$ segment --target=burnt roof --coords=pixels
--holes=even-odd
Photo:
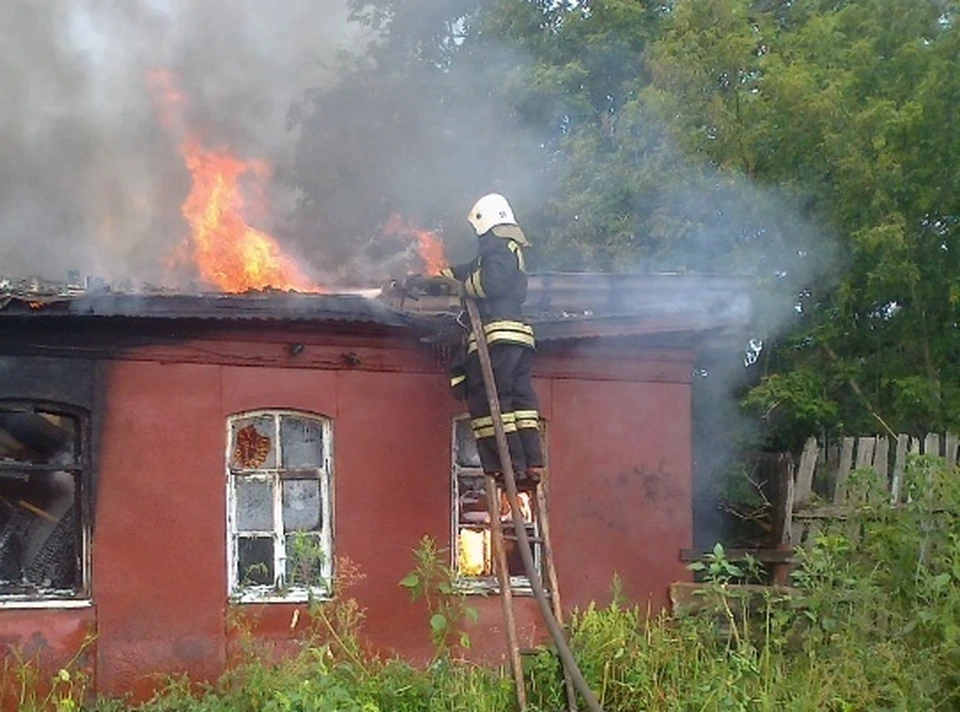
[[[170,320],[190,319],[203,320],[326,322],[332,321],[374,324],[399,328],[416,326],[424,322],[423,318],[396,310],[378,300],[351,294],[326,295],[289,292],[257,292],[242,294],[139,294],[101,293],[35,298],[22,295],[0,296],[0,317],[39,318],[128,318]]]
[[[660,273],[656,274],[545,274],[532,277],[527,307],[537,323],[538,339],[641,335],[649,337],[701,333],[739,335],[752,319],[751,278],[734,276]]]
[[[741,337],[752,319],[752,278],[739,276],[660,273],[640,274],[555,273],[531,275],[525,311],[536,329],[538,341],[572,340],[607,337],[642,337],[648,340],[676,343]],[[203,320],[370,324],[431,334],[434,341],[452,338],[459,329],[454,320],[461,308],[457,297],[422,297],[415,301],[386,290],[360,293],[319,294],[273,291],[225,294],[85,292],[68,294],[33,294],[21,292],[0,295],[0,319],[127,318],[158,320]]]
[[[546,341],[609,337],[643,337],[648,340],[691,341],[723,337],[740,338],[753,319],[753,279],[746,276],[667,273],[640,274],[545,273],[530,276],[525,311],[528,319],[536,327],[537,341]],[[448,297],[425,297],[416,302],[403,302],[404,309],[428,313],[457,310],[457,299]]]

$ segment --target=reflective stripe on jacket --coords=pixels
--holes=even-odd
[[[535,349],[534,329],[524,321],[523,306],[527,291],[526,265],[522,245],[516,240],[506,237],[499,237],[492,231],[479,238],[479,254],[473,261],[444,270],[441,274],[454,278],[463,283],[465,293],[476,300],[488,342],[492,345],[496,343],[512,343]],[[467,343],[468,354],[475,352],[477,348],[475,336],[471,333]]]

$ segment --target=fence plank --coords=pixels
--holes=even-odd
[[[910,439],[910,445],[908,451],[908,455],[917,455],[921,454],[921,439],[912,437]],[[912,502],[912,497],[908,488],[906,491],[901,493],[901,501]]]
[[[887,485],[889,478],[889,448],[890,442],[888,436],[877,437],[876,449],[874,457],[874,469],[881,480]]]
[[[853,502],[849,489],[851,472],[855,470],[872,470],[876,478],[875,483],[870,483],[866,491],[872,503],[878,503],[888,496],[892,506],[911,499],[905,478],[907,461],[911,455],[928,454],[935,457],[943,457],[951,468],[960,465],[957,460],[960,455],[960,433],[928,433],[920,437],[901,434],[891,438],[884,436],[843,438],[841,444],[828,443],[821,449],[814,438],[807,439],[796,476],[787,480],[787,501],[793,503],[784,514],[783,543],[793,546],[810,546],[827,521],[846,522],[852,527],[857,526],[850,505],[857,506],[860,502]],[[835,483],[833,503],[810,508],[796,507],[811,496],[816,476]]]
[[[956,433],[947,433],[945,437],[945,458],[949,467],[954,467],[957,463],[958,437]]]
[[[822,479],[824,479],[828,482],[833,482],[835,479],[835,473],[839,470],[840,452],[841,450],[840,443],[831,443],[826,449],[825,457],[826,465],[821,474]]]
[[[794,479],[791,472],[786,479],[785,509],[783,517],[783,528],[782,528],[780,544],[786,547],[793,547],[795,540],[793,530],[793,516],[794,504],[796,500],[796,491]]]
[[[796,485],[793,492],[795,504],[803,504],[809,500],[812,490],[813,477],[819,454],[819,449],[816,438],[812,437],[806,441],[802,454],[796,477]]]
[[[794,488],[796,469],[792,456],[788,453],[780,453],[776,459],[769,477],[773,485],[771,495],[773,522],[771,533],[771,539],[777,546],[789,540],[789,514],[792,510],[792,504],[794,497]]]
[[[864,469],[872,466],[876,442],[876,437],[863,437],[858,438],[857,447],[856,464],[854,469]]]
[[[834,498],[834,502],[839,504],[845,502],[846,498],[846,482],[850,473],[853,461],[853,454],[855,438],[851,437],[843,438],[839,467],[837,472]]]
[[[891,485],[891,504],[897,505],[900,501],[905,463],[908,450],[909,437],[904,434],[899,434],[897,440],[894,467]]]
[[[853,471],[861,472],[871,469],[873,465],[876,442],[877,437],[859,437],[857,441],[856,456]],[[865,491],[869,491],[869,487],[865,488],[866,482],[863,480],[870,475],[858,475],[857,491],[855,491],[856,503],[861,504],[865,499]],[[851,499],[849,490],[847,494],[847,501]]]
[[[889,462],[889,438],[885,436],[877,438],[876,449],[874,457],[874,470],[876,474],[877,487],[872,489],[870,500],[873,503],[877,503],[883,499],[890,491],[890,484],[888,476]]]

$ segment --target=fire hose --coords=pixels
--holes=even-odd
[[[535,567],[525,524],[521,515],[515,476],[505,434],[488,346],[476,303],[473,299],[465,298],[465,302],[473,333],[476,337],[479,359],[491,416],[515,531],[522,560],[542,617],[555,644],[562,663],[572,679],[574,685],[592,712],[603,712],[602,707],[583,676],[571,652],[561,628],[551,608]]]

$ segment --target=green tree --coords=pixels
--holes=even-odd
[[[302,138],[290,178],[304,193],[297,214],[300,235],[322,234],[322,257],[337,260],[395,210],[422,224],[443,227],[455,257],[471,244],[461,213],[477,194],[493,187],[511,195],[540,249],[534,264],[542,268],[621,270],[661,269],[753,273],[765,348],[745,403],[771,426],[770,445],[794,446],[812,432],[943,429],[960,425],[960,376],[952,366],[958,349],[960,148],[956,114],[960,103],[958,0],[713,0],[552,2],[545,0],[354,0],[355,16],[376,38],[369,53],[345,62],[334,84],[307,97],[294,117]]]
[[[771,379],[753,394],[752,402],[773,408],[775,395],[796,371],[819,374],[819,400],[836,414],[807,421],[805,425],[857,431],[885,429],[876,413],[894,429],[918,432],[956,427],[960,413],[958,381],[950,366],[958,345],[956,303],[950,299],[958,268],[956,165],[958,140],[951,126],[957,98],[957,26],[945,2],[848,2],[838,10],[815,13],[816,3],[798,4],[799,22],[776,36],[762,93],[770,118],[761,122],[765,150],[758,158],[760,176],[795,186],[822,221],[838,235],[844,269],[836,281],[827,281],[807,299],[810,316],[774,356]],[[798,117],[789,132],[781,130],[777,117]],[[857,384],[865,397],[858,397],[850,383]]]
[[[877,430],[885,427],[918,431],[956,426],[960,404],[950,356],[957,351],[956,304],[957,136],[953,127],[957,93],[957,3],[933,0],[913,3],[884,0],[833,2],[752,3],[741,0],[673,3],[663,33],[645,55],[653,79],[637,96],[645,109],[656,111],[683,154],[694,166],[715,166],[720,177],[738,176],[775,193],[766,211],[756,192],[740,232],[719,243],[736,264],[756,271],[763,301],[780,307],[765,315],[769,331],[781,335],[766,351],[764,379],[746,401],[774,422],[776,442],[793,446],[813,430]],[[717,253],[700,263],[714,270],[726,267]]]

